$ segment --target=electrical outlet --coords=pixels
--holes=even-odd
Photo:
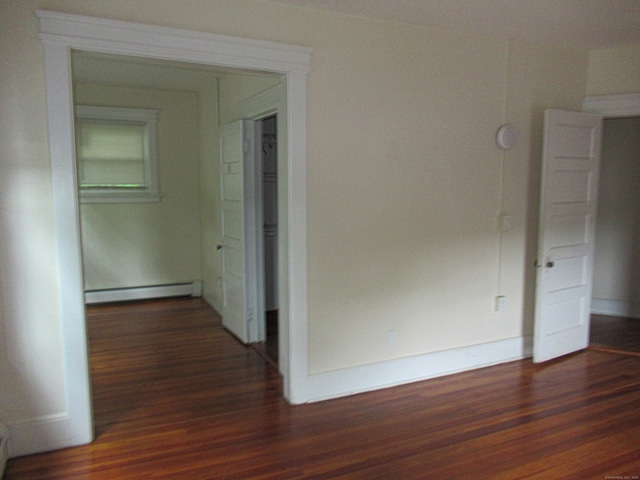
[[[396,331],[392,330],[388,332],[388,334],[387,343],[388,347],[394,347],[396,343]]]

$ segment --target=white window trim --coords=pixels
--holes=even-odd
[[[114,189],[79,189],[81,203],[129,203],[156,202],[160,201],[161,195],[159,191],[158,178],[157,134],[156,130],[158,114],[158,110],[148,109],[113,107],[81,105],[76,105],[75,110],[76,119],[87,119],[132,122],[141,122],[145,124],[145,133],[148,153],[145,157],[145,181],[148,186],[144,191],[131,192]]]

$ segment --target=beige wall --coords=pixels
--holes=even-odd
[[[603,137],[603,150],[596,236],[595,268],[593,298],[601,300],[611,300],[636,305],[636,311],[640,308],[640,233],[640,191],[637,186],[640,176],[640,118],[606,119]]]
[[[196,93],[164,90],[76,84],[74,91],[76,104],[159,109],[157,131],[158,166],[161,201],[149,203],[119,203],[81,204],[81,218],[85,289],[93,290],[190,282],[201,278],[198,178],[198,101]]]
[[[634,93],[640,93],[640,45],[594,50],[589,55],[589,63],[588,78],[586,95],[600,95]]]
[[[2,276],[3,322],[0,347],[0,422],[28,420],[35,417],[63,412],[65,408],[62,365],[60,320],[58,314],[58,292],[53,229],[53,209],[46,126],[42,49],[37,40],[38,27],[30,3],[1,1],[0,6],[0,151],[0,272]]]
[[[518,324],[522,334],[531,335],[533,328],[536,272],[533,266],[537,256],[538,225],[543,119],[545,108],[580,110],[586,78],[586,53],[574,52],[557,47],[527,44],[520,42],[513,42],[509,44],[506,119],[519,129],[519,138],[516,146],[504,154],[504,210],[514,216],[514,229],[502,237],[501,283],[503,292],[510,300],[516,319],[520,315],[522,322]]]
[[[0,420],[61,411],[63,402],[56,272],[49,163],[47,148],[42,52],[33,8],[42,8],[311,46],[313,50],[307,104],[309,365],[312,372],[322,372],[530,334],[542,112],[547,106],[578,109],[587,83],[587,52],[506,42],[495,38],[461,34],[286,7],[250,0],[191,2],[128,0],[101,1],[49,0],[1,0],[0,132],[2,221],[0,261],[4,300],[4,347],[11,351],[0,358],[0,372],[10,371],[0,379]],[[520,132],[518,145],[505,154],[493,142],[497,127],[508,121]],[[499,235],[495,220],[502,209],[513,216],[513,230]],[[493,311],[494,296],[506,294],[508,308],[499,314]],[[27,379],[37,391],[33,397],[13,385]],[[395,346],[387,346],[388,331],[396,331]],[[31,402],[46,393],[49,400]]]

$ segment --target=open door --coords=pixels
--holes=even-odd
[[[546,110],[545,116],[539,236],[537,267],[536,309],[534,331],[533,362],[541,362],[586,348],[589,340],[589,324],[592,284],[596,208],[601,147],[602,118],[597,115],[558,110]]]
[[[222,325],[245,344],[255,341],[255,316],[260,313],[257,309],[257,281],[258,269],[256,235],[257,202],[255,188],[253,188],[255,163],[255,125],[253,121],[242,120],[222,126],[220,130],[221,193],[221,212],[222,244],[217,247],[222,250],[222,288],[223,296]]]

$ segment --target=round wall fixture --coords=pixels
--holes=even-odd
[[[504,150],[507,150],[513,147],[516,141],[517,137],[515,128],[507,124],[503,124],[505,125],[500,126],[496,134],[496,142],[499,147]]]

